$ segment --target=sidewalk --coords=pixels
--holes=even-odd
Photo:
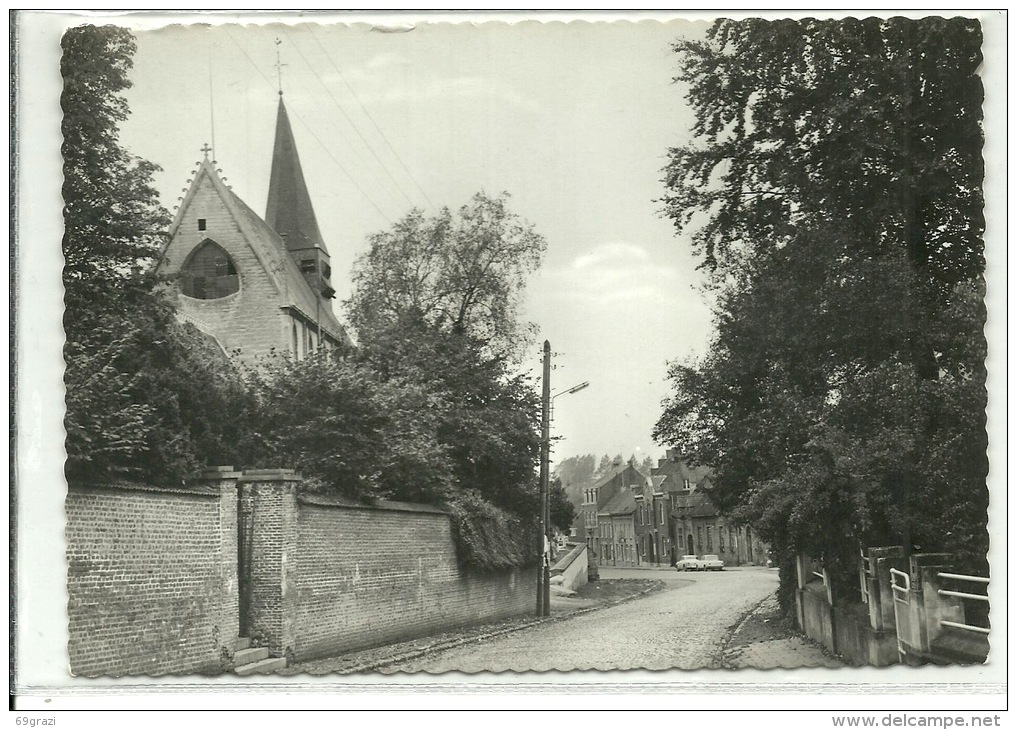
[[[577,615],[620,604],[664,589],[664,581],[648,579],[604,580],[592,582],[582,587],[575,597],[551,596],[551,615],[547,617],[521,616],[464,628],[384,646],[350,652],[342,655],[298,663],[280,670],[279,675],[311,674],[318,675],[335,673],[344,674],[382,670],[387,666],[419,658],[431,653],[473,642],[481,642],[497,636],[518,631],[537,624],[558,621]]]
[[[806,667],[821,667],[836,668],[848,665],[830,655],[820,646],[786,625],[781,617],[775,593],[765,599],[737,626],[722,652],[722,665],[728,668],[787,669]]]

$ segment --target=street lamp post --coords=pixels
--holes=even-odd
[[[540,456],[540,494],[541,504],[538,554],[540,559],[537,577],[537,616],[550,616],[550,553],[549,470],[550,435],[550,417],[554,399],[560,396],[577,392],[589,386],[589,382],[585,382],[551,396],[550,391],[550,343],[545,339],[543,347],[543,369]]]

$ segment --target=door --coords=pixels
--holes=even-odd
[[[251,499],[246,489],[241,489],[241,495],[237,507],[238,589],[238,608],[239,636],[249,638],[250,622],[251,582],[253,546],[253,512]]]
[[[690,531],[687,537],[687,549],[686,554],[695,555],[693,536]]]

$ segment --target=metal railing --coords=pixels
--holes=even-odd
[[[909,603],[907,597],[910,590],[910,575],[895,568],[890,568],[891,582],[891,587],[893,594],[894,602],[905,604]],[[903,580],[903,585],[899,585],[897,581],[898,577]],[[903,594],[903,598],[899,597]]]
[[[937,573],[937,578],[971,583],[988,586],[990,580],[986,577],[949,573]],[[978,601],[988,603],[989,599],[987,595],[941,589],[937,589],[938,595]],[[988,635],[991,631],[987,628],[946,620],[940,620],[941,625],[981,634]]]
[[[860,549],[859,578],[860,588],[860,592],[862,603],[868,605],[869,601],[869,594],[867,577],[873,574],[871,560],[865,553],[865,549]]]
[[[910,574],[895,568],[890,568],[891,590],[893,596],[895,627],[898,652],[903,662],[907,655],[903,638],[901,634],[903,629],[902,612],[905,617],[907,614],[903,607],[907,607],[909,603],[910,585]],[[903,585],[898,584],[898,579],[903,580]]]

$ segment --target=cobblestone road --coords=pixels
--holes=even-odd
[[[660,571],[601,569],[602,578],[652,578],[667,581],[667,589],[644,598],[561,621],[543,624],[509,634],[450,649],[422,658],[385,667],[381,672],[501,671],[599,669],[693,669],[721,666],[724,643],[740,620],[777,588],[777,571],[760,568],[738,568],[712,573],[678,573],[670,569]]]

